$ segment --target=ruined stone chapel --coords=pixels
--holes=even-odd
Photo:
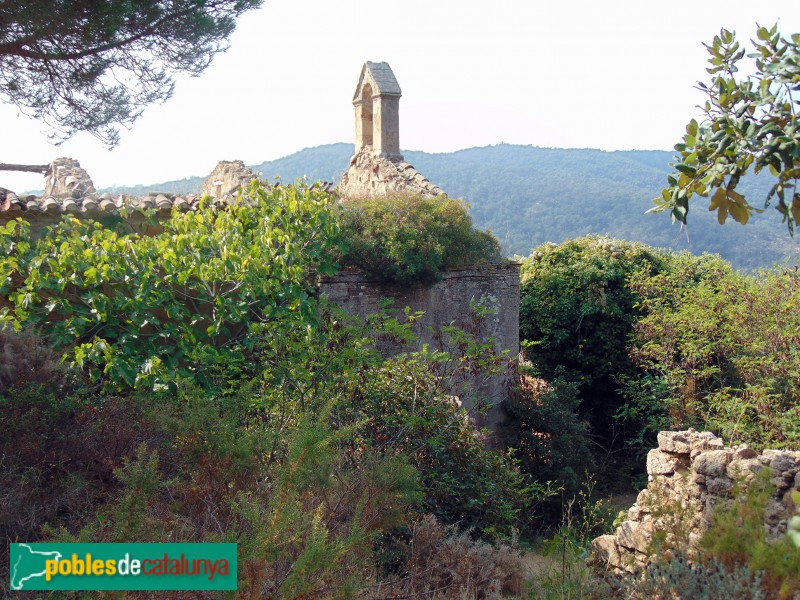
[[[425,314],[415,324],[415,331],[420,336],[419,345],[440,345],[442,328],[449,325],[467,326],[483,341],[492,341],[498,354],[506,353],[510,367],[517,358],[519,351],[519,264],[509,262],[505,264],[467,266],[445,272],[440,281],[431,286],[417,285],[404,288],[386,287],[358,272],[346,271],[320,282],[320,292],[351,314],[364,316],[378,312],[384,298],[393,298],[399,316],[405,306]],[[167,218],[173,210],[189,211],[198,209],[202,196],[210,196],[214,203],[223,205],[235,199],[239,191],[257,176],[240,161],[221,161],[207,179],[200,194],[154,192],[138,197],[97,192],[89,175],[74,158],[59,158],[46,167],[46,189],[41,196],[31,195],[18,196],[9,190],[0,199],[0,224],[19,217],[29,220],[34,236],[66,215],[82,218],[102,219],[117,216],[123,207],[128,210],[130,222],[146,211],[155,211],[157,216]],[[409,194],[435,198],[446,193],[405,161],[400,150],[399,108],[401,89],[387,62],[365,62],[361,69],[352,102],[355,109],[355,151],[347,170],[333,192],[342,201],[371,197]],[[488,377],[478,374],[463,382],[460,399],[467,409],[479,401],[490,406],[489,411],[475,419],[479,424],[492,426],[502,419],[500,403],[508,394],[510,369],[505,375]],[[477,328],[473,309],[476,303],[490,309]]]

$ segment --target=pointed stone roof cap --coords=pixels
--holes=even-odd
[[[362,87],[366,83],[371,83],[373,87],[373,95],[386,95],[401,96],[401,89],[388,63],[384,62],[375,62],[367,61],[363,65],[356,90],[353,99],[354,102],[360,100]]]

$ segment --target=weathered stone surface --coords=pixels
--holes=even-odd
[[[214,198],[221,198],[229,194],[235,194],[241,189],[246,189],[252,180],[257,179],[256,175],[251,169],[247,168],[241,160],[227,161],[222,160],[218,163],[212,172],[205,181],[202,188],[201,195],[208,195]]]
[[[741,478],[748,480],[751,480],[760,471],[766,467],[756,457],[734,460],[730,462],[726,469],[726,473],[728,477],[735,480]]]
[[[719,477],[724,475],[731,458],[731,452],[724,450],[713,450],[701,454],[696,458],[693,465],[696,472],[700,473],[709,477]]]
[[[675,467],[675,461],[673,457],[657,449],[653,449],[648,452],[646,466],[648,475],[670,475],[674,473]]]
[[[400,164],[408,164],[396,162],[369,149],[364,149],[354,156],[351,160],[350,166],[335,190],[338,196],[344,200],[356,199],[372,197],[384,197],[394,194],[403,194],[418,195],[426,197],[434,197],[445,195],[444,191],[430,182],[426,178],[411,167],[400,168]]]
[[[592,540],[592,550],[595,557],[604,562],[612,564],[621,564],[621,556],[616,541],[615,535],[603,535]]]
[[[696,555],[702,535],[711,526],[714,514],[730,505],[735,481],[744,491],[762,469],[769,469],[770,480],[777,489],[765,506],[765,524],[768,534],[774,538],[785,534],[788,521],[797,509],[791,497],[792,488],[800,489],[800,452],[767,450],[759,454],[746,446],[725,449],[721,439],[708,432],[698,432],[691,429],[683,432],[661,432],[658,437],[659,446],[648,454],[647,465],[650,483],[637,497],[636,503],[628,510],[628,519],[621,524],[612,536],[603,536],[593,543],[593,562],[616,572],[631,572],[646,565],[652,558],[648,555],[654,535],[658,532],[662,539],[681,548],[690,560]]]
[[[78,161],[70,158],[60,158],[50,164],[46,176],[44,194],[40,197],[29,195],[19,197],[12,192],[6,192],[4,201],[0,191],[0,224],[17,217],[23,212],[31,227],[31,237],[35,239],[41,236],[48,226],[58,222],[65,213],[80,218],[102,219],[116,216],[123,207],[129,210],[127,219],[149,235],[156,233],[161,227],[144,224],[147,219],[140,213],[155,208],[157,218],[167,218],[175,207],[184,212],[199,209],[201,197],[193,194],[187,194],[178,197],[173,193],[151,191],[140,197],[114,196],[108,193],[98,195],[90,178]],[[239,161],[224,161],[219,166],[206,183],[207,191],[213,195],[221,191],[222,196],[214,197],[214,204],[221,205],[237,200],[235,191],[242,185],[247,185],[256,176]]]
[[[355,154],[365,151],[372,152],[378,156],[385,157],[398,162],[402,161],[399,142],[399,102],[401,95],[401,89],[388,63],[367,61],[362,68],[353,98],[353,103],[355,110],[356,131]]]
[[[753,458],[757,456],[757,452],[751,448],[750,449],[749,445],[744,444],[735,449],[735,457],[739,459],[748,459]]]
[[[668,432],[660,432],[657,437],[659,450],[670,453],[687,454],[689,453],[691,449],[687,437],[681,432]]]
[[[66,157],[54,160],[49,166],[46,175],[44,197],[65,198],[81,198],[95,193],[96,191],[92,181],[87,172],[82,168],[77,160]]]
[[[706,481],[706,488],[709,493],[714,494],[724,494],[730,491],[733,487],[733,481],[732,481],[726,477],[718,477],[714,478],[708,478]]]
[[[767,462],[772,469],[779,471],[786,471],[796,469],[798,460],[797,453],[789,451],[771,450],[765,450],[762,456]]]
[[[634,521],[624,521],[617,531],[616,536],[617,545],[629,549],[637,550],[642,553],[648,552],[648,546],[652,536],[645,531],[642,523]]]
[[[351,160],[349,168],[336,189],[338,196],[345,200],[373,197],[384,197],[395,194],[408,194],[432,197],[443,195],[444,191],[432,183],[402,158],[399,142],[399,101],[401,94],[400,88],[391,69],[386,62],[367,62],[363,65],[353,100],[355,111],[355,153]]]
[[[413,323],[413,331],[420,337],[412,349],[389,341],[379,342],[378,347],[385,355],[392,355],[404,350],[421,348],[425,344],[432,348],[442,347],[442,327],[451,324],[475,327],[474,314],[470,304],[482,298],[490,300],[496,310],[480,321],[476,334],[480,340],[492,340],[497,352],[508,351],[509,360],[516,360],[519,352],[519,264],[511,263],[500,265],[451,269],[443,273],[440,281],[431,286],[417,285],[402,287],[383,286],[357,271],[346,271],[321,281],[320,293],[352,315],[363,317],[379,312],[382,299],[393,298],[396,317],[404,319],[403,309],[407,306],[424,314]],[[490,427],[502,419],[500,404],[508,395],[511,381],[509,372],[488,378],[484,373],[464,373],[465,380],[456,383],[464,388],[457,394],[478,425]],[[471,410],[479,398],[492,407],[485,415]]]

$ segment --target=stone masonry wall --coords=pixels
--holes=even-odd
[[[791,491],[800,489],[800,451],[763,450],[760,454],[747,446],[725,447],[722,440],[709,432],[689,431],[658,433],[658,448],[650,451],[647,458],[648,487],[640,492],[636,502],[628,511],[627,517],[612,535],[601,536],[592,541],[594,561],[601,565],[608,565],[614,570],[632,572],[650,562],[655,534],[666,535],[666,543],[677,543],[691,558],[703,533],[710,527],[715,509],[728,505],[735,482],[746,488],[759,472],[768,468],[770,480],[777,490],[767,503],[765,513],[765,526],[771,538],[785,534],[789,518],[797,511],[791,498]],[[681,541],[677,536],[688,538]]]
[[[392,298],[399,315],[407,305],[414,311],[424,311],[424,316],[414,324],[414,330],[420,337],[418,345],[427,344],[436,349],[442,341],[440,336],[442,325],[455,324],[471,329],[482,340],[494,338],[497,351],[508,350],[510,360],[516,360],[519,352],[519,264],[452,269],[444,272],[442,280],[429,287],[422,285],[400,288],[383,286],[366,278],[362,273],[354,271],[345,272],[322,282],[320,292],[350,314],[362,317],[379,312],[381,298]],[[499,404],[507,395],[508,374],[488,379],[477,373],[469,380],[464,382],[459,398],[468,410],[476,399],[487,400],[494,406],[484,417],[477,419],[477,425],[490,427],[503,419]],[[496,310],[483,319],[476,320],[470,306],[471,302],[480,302]],[[399,352],[402,348],[389,348],[388,353]]]
[[[373,197],[385,197],[394,194],[409,194],[427,197],[436,197],[445,194],[443,190],[431,182],[411,165],[400,158],[393,160],[375,153],[370,148],[362,150],[352,157],[349,168],[336,188],[337,195],[344,200],[349,200]]]

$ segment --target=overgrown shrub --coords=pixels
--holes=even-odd
[[[775,487],[770,480],[770,471],[765,469],[743,490],[737,485],[734,489],[732,502],[714,515],[712,526],[704,535],[700,543],[703,553],[724,565],[730,570],[747,568],[750,572],[762,574],[762,585],[769,598],[793,599],[800,591],[800,548],[794,545],[788,535],[783,535],[775,539],[769,539],[765,516],[768,502],[775,499]]]
[[[160,406],[148,397],[127,397],[94,394],[73,380],[63,384],[55,380],[46,384],[29,384],[0,391],[0,469],[5,480],[0,492],[0,593],[9,579],[3,577],[8,566],[8,542],[38,541],[46,538],[44,527],[48,524],[77,531],[88,522],[96,522],[98,512],[108,500],[119,494],[120,482],[114,471],[134,457],[136,449],[143,444],[156,446],[165,438],[155,425],[160,414],[170,406]]]
[[[341,202],[339,216],[346,247],[339,260],[343,266],[359,268],[372,278],[383,283],[405,285],[416,282],[429,283],[438,279],[442,271],[448,268],[483,263],[496,263],[502,261],[499,244],[491,233],[475,230],[467,208],[463,201],[445,197],[431,198],[408,195]]]
[[[254,597],[350,597],[379,582],[374,541],[429,514],[485,540],[508,539],[536,518],[534,510],[549,490],[521,473],[514,459],[486,448],[464,412],[452,400],[462,375],[477,368],[501,368],[508,360],[465,331],[445,327],[443,347],[385,358],[376,350],[376,340],[411,340],[410,325],[381,314],[361,324],[315,298],[312,282],[320,272],[330,272],[339,227],[318,188],[252,189],[240,204],[172,216],[152,238],[68,218],[33,244],[21,220],[5,226],[0,239],[0,294],[7,298],[0,315],[3,325],[45,333],[55,354],[43,353],[42,365],[61,354],[72,367],[70,375],[37,385],[29,367],[5,353],[5,364],[20,365],[0,393],[0,455],[11,482],[0,494],[5,512],[0,515],[2,541],[234,541],[239,543],[240,593]],[[495,593],[517,574],[514,567],[498,567],[489,546],[474,543],[453,529],[437,542],[441,556],[463,553],[479,559],[466,589]],[[449,260],[467,256],[476,246],[459,246],[458,231],[474,234],[460,204],[443,203],[459,227]],[[14,352],[34,342],[5,333]],[[8,562],[0,559],[0,582]]]
[[[46,339],[29,329],[18,333],[8,329],[4,330],[0,328],[0,395],[8,388],[23,388],[30,384],[43,384],[58,385],[65,375],[59,367],[59,356],[47,343]]]
[[[796,447],[800,439],[800,398],[796,382],[800,377],[800,278],[794,269],[779,269],[754,275],[740,274],[718,256],[669,253],[638,244],[591,236],[558,244],[544,244],[523,265],[520,328],[525,353],[545,380],[553,380],[558,376],[578,386],[577,415],[589,422],[598,466],[611,465],[606,481],[637,468],[660,430],[711,429],[730,442],[746,442],[758,448]],[[628,456],[630,463],[615,458]]]
[[[5,540],[116,541],[238,541],[242,594],[268,591],[276,597],[348,595],[378,581],[374,553],[376,538],[417,519],[427,511],[487,539],[512,535],[532,513],[543,492],[520,475],[513,461],[484,447],[464,415],[448,397],[450,375],[475,359],[436,350],[384,360],[374,349],[375,336],[408,336],[408,325],[381,318],[360,325],[322,306],[313,327],[302,319],[275,321],[253,329],[245,365],[228,370],[223,360],[211,369],[230,373],[212,392],[188,382],[153,390],[133,390],[117,396],[104,392],[26,397],[16,389],[2,400],[8,421],[2,449],[13,482],[2,498],[13,511],[3,524]],[[487,546],[479,554],[489,560],[493,551]],[[474,586],[490,585],[476,578]]]
[[[513,455],[519,462],[522,471],[532,476],[535,481],[542,482],[549,481],[562,490],[562,494],[571,497],[577,493],[586,474],[593,470],[594,462],[588,438],[588,424],[578,416],[577,411],[579,400],[575,384],[558,377],[549,383],[537,377],[532,369],[521,367],[519,379],[509,399],[504,402],[505,421],[501,425],[505,446],[513,449]],[[560,503],[549,502],[560,516]]]
[[[365,598],[428,597],[455,598],[480,598],[493,599],[519,595],[524,592],[528,572],[522,552],[511,544],[490,545],[473,539],[468,532],[460,531],[454,526],[442,526],[429,514],[412,525],[408,540],[399,551],[407,557],[400,568],[400,573],[389,578],[365,594]]]
[[[643,573],[634,575],[628,583],[628,596],[640,600],[649,600],[655,598],[675,598],[743,600],[766,600],[770,597],[762,587],[762,573],[753,574],[747,567],[729,569],[719,561],[712,559],[700,563],[689,561],[681,555],[666,560],[655,562],[648,566]]]
[[[643,244],[595,236],[565,241],[559,245],[549,243],[536,248],[523,264],[520,305],[520,337],[525,355],[547,382],[559,377],[567,383],[576,385],[580,401],[576,407],[578,415],[589,423],[589,432],[593,437],[599,465],[615,470],[636,467],[622,464],[630,454],[625,447],[626,442],[638,434],[635,430],[627,431],[614,416],[625,400],[618,392],[618,379],[636,374],[636,364],[628,357],[628,340],[638,313],[636,295],[626,283],[632,272],[657,273],[664,269],[666,260],[662,253]],[[613,474],[607,472],[606,481],[613,482]]]
[[[796,384],[800,375],[800,279],[794,271],[781,269],[750,276],[739,274],[718,257],[672,256],[670,269],[657,275],[637,273],[631,277],[630,285],[640,298],[641,315],[635,325],[630,353],[643,375],[630,381],[624,388],[628,403],[621,415],[640,420],[642,430],[683,429],[689,426],[717,431],[730,443],[745,442],[759,448],[795,448],[800,441],[800,392]]]
[[[0,294],[11,304],[0,309],[0,326],[35,326],[46,333],[51,344],[71,362],[91,372],[94,378],[118,387],[164,385],[186,377],[208,387],[203,365],[229,361],[245,341],[252,324],[280,319],[295,314],[312,315],[314,308],[310,299],[316,274],[333,272],[329,257],[338,242],[338,225],[328,206],[328,196],[318,186],[281,186],[269,190],[255,183],[241,201],[222,207],[210,204],[183,214],[177,209],[162,224],[163,231],[151,236],[132,233],[129,227],[105,228],[101,223],[66,217],[35,242],[30,241],[28,224],[21,220],[11,221],[0,230]]]

